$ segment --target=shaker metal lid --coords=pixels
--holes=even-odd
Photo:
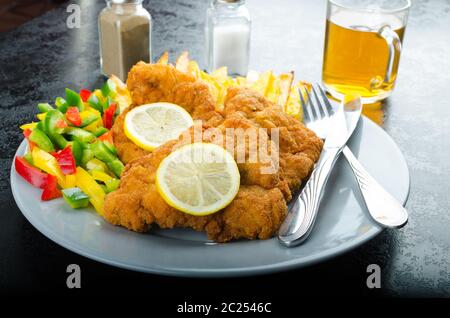
[[[143,1],[144,0],[108,0],[112,2],[110,3],[117,4],[126,4],[139,3]]]
[[[232,3],[236,3],[244,1],[242,0],[220,0],[220,2]]]

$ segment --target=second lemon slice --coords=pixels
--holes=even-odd
[[[183,108],[174,104],[161,102],[161,103],[148,104],[137,107],[133,109],[126,114],[124,125],[124,131],[127,137],[140,147],[146,150],[151,150],[170,140],[178,138],[181,133],[193,125],[193,120],[188,112]]]
[[[234,159],[226,150],[219,146],[208,143],[195,143],[181,147],[173,152],[161,162],[156,174],[156,184],[158,192],[169,205],[177,209],[186,213],[198,216],[210,214],[220,210],[229,204],[234,198],[238,192],[240,183],[240,177],[238,168]]]

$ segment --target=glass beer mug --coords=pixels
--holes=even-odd
[[[411,2],[406,0],[328,0],[327,16],[322,79],[327,91],[334,97],[340,99],[346,94],[357,94],[361,96],[364,103],[373,103],[389,96],[393,90],[398,70],[403,38]]]

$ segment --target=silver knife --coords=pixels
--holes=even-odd
[[[342,102],[337,110],[331,119],[330,128],[320,157],[310,178],[299,196],[290,210],[279,230],[278,237],[281,244],[290,247],[299,245],[308,237],[313,227],[325,186],[332,170],[338,158],[355,128],[361,115],[361,111],[362,107],[360,98],[357,97],[347,102]]]

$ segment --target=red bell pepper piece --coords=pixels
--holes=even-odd
[[[56,121],[56,127],[59,128],[63,129],[64,128],[68,127],[68,125],[66,121],[62,119],[60,119]]]
[[[105,111],[103,115],[103,126],[108,129],[111,129],[113,124],[114,115],[116,111],[117,105],[114,103],[113,103],[109,105],[109,106]]]
[[[80,94],[80,96],[83,102],[88,102],[89,97],[91,96],[92,92],[86,89],[81,89]]]
[[[109,131],[98,137],[98,140],[108,142],[112,145],[114,145],[113,140],[112,130]]]
[[[69,107],[67,110],[65,115],[67,120],[75,126],[79,127],[81,125],[82,121],[79,111],[77,107]]]
[[[24,158],[15,156],[15,166],[16,172],[24,178],[28,182],[32,185],[39,188],[44,189],[47,185],[49,183],[50,175],[41,171],[28,163]]]
[[[62,192],[58,189],[57,184],[57,179],[55,176],[48,174],[48,182],[46,186],[45,186],[41,196],[41,200],[46,201],[48,201],[62,196]]]
[[[75,174],[76,172],[76,166],[74,156],[70,145],[65,148],[65,149],[57,151],[58,152],[53,153],[53,155],[56,159],[59,165],[61,170],[64,175]]]
[[[31,129],[27,129],[23,131],[23,133],[25,137],[26,138],[28,139],[32,132],[32,131]]]
[[[35,146],[35,142],[34,144],[33,142],[29,140],[29,136],[30,136],[32,131],[30,130],[32,129],[27,129],[23,131],[24,136],[27,140],[29,145],[29,150],[32,151]]]

